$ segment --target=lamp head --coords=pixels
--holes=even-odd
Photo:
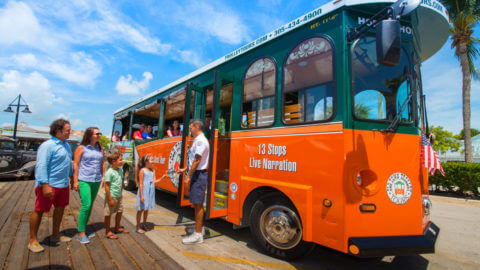
[[[28,104],[22,112],[25,113],[32,113],[29,109]]]
[[[4,110],[4,112],[13,113],[14,112],[11,107],[10,105],[8,108]]]

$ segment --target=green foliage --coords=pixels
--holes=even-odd
[[[457,140],[464,140],[465,136],[464,138],[464,129],[462,129],[460,133],[454,136]],[[474,129],[472,127],[471,132],[471,137],[473,137],[479,134],[480,134],[480,130]]]
[[[480,40],[473,36],[474,28],[480,20],[480,0],[441,0],[442,4],[447,8],[450,19],[451,25],[450,29],[452,34],[452,48],[456,49],[455,54],[458,59],[460,55],[460,47],[462,43],[466,45],[466,53],[471,74],[467,74],[475,79],[480,79],[480,72],[475,66],[474,61],[480,54],[479,45],[480,47]]]
[[[355,114],[358,118],[367,119],[369,118],[369,116],[371,108],[366,105],[362,104],[354,104]]]
[[[435,135],[435,140],[433,146],[433,147],[436,151],[444,153],[450,150],[454,152],[458,151],[461,145],[461,143],[460,143],[453,138],[453,134],[449,131],[445,130],[441,126],[435,127],[436,126],[431,126],[429,131]]]
[[[109,138],[104,135],[103,135],[100,137],[100,141],[99,142],[102,147],[104,147],[104,149],[108,149],[109,145],[110,141],[111,142]]]
[[[443,162],[442,166],[445,173],[445,177],[442,176],[440,172],[438,172],[433,176],[429,176],[429,181],[431,185],[436,185],[437,192],[441,186],[445,191],[460,193],[462,196],[465,192],[470,191],[479,196],[480,178],[480,164],[476,163],[452,162]]]

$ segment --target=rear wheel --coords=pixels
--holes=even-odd
[[[313,243],[302,241],[303,231],[299,215],[292,204],[284,197],[281,194],[275,193],[256,202],[253,207],[250,216],[250,226],[251,232],[257,244],[265,250],[269,254],[275,257],[286,260],[292,260],[303,256],[312,250],[314,246]]]
[[[130,176],[133,172],[130,167],[129,168],[128,166],[124,168],[123,181],[123,185],[125,190],[134,190],[136,187],[136,185],[134,181],[132,181]]]

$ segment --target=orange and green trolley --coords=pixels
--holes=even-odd
[[[331,2],[253,41],[196,71],[114,112],[114,129],[127,139],[114,145],[125,154],[125,186],[134,189],[135,161],[147,153],[154,155],[154,167],[158,177],[168,170],[170,178],[157,184],[157,189],[176,194],[178,207],[189,205],[188,189],[175,171],[186,164],[192,139],[188,133],[188,123],[193,119],[204,120],[206,134],[210,141],[209,179],[206,197],[206,218],[223,218],[237,228],[249,226],[254,239],[270,255],[291,260],[305,254],[317,244],[359,257],[433,253],[439,229],[431,220],[427,170],[421,166],[421,135],[426,127],[425,97],[422,90],[421,63],[436,53],[445,43],[449,35],[449,23],[446,9],[436,0],[381,1],[371,0],[343,0]],[[153,139],[137,141],[128,140],[140,123],[153,126],[156,135]],[[175,119],[183,127],[181,136],[168,137],[165,132]]]

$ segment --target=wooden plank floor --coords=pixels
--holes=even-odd
[[[70,205],[66,207],[60,230],[72,238],[72,242],[55,244],[49,242],[49,237],[51,233],[53,208],[49,213],[44,214],[38,236],[40,243],[45,247],[45,251],[41,253],[32,253],[28,251],[29,227],[29,215],[33,209],[35,201],[34,186],[34,181],[11,181],[2,183],[0,190],[0,269],[183,269],[146,236],[135,233],[135,227],[124,219],[122,219],[122,225],[131,233],[127,234],[120,234],[118,240],[112,240],[105,238],[105,230],[103,222],[103,199],[98,196],[95,202],[87,230],[94,231],[96,235],[89,244],[83,245],[76,240],[78,214],[80,207],[80,200],[77,192],[70,191]],[[114,217],[112,217],[112,226],[114,223]]]

